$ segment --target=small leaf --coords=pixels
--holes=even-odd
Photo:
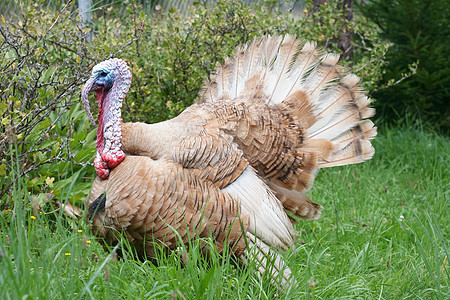
[[[6,166],[7,165],[3,164],[1,165],[0,166],[0,176],[5,176],[6,174]]]
[[[0,115],[3,115],[6,111],[8,107],[8,105],[6,103],[2,101],[1,103],[0,101]]]
[[[41,76],[41,81],[43,82],[47,82],[53,75],[57,69],[55,66],[53,66],[49,68],[44,72],[42,78]]]
[[[1,122],[2,125],[6,126],[10,124],[10,120],[9,116],[4,118],[3,118]]]

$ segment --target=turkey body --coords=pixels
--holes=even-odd
[[[90,207],[89,216],[95,215],[92,222],[94,232],[112,246],[117,243],[118,238],[116,230],[120,230],[141,256],[154,257],[154,247],[153,242],[158,241],[162,242],[171,249],[175,249],[180,242],[188,244],[190,238],[196,237],[214,237],[216,248],[222,251],[226,237],[237,253],[242,253],[245,248],[245,242],[241,239],[243,230],[248,227],[248,217],[239,217],[239,205],[237,201],[213,185],[200,180],[173,162],[136,156],[127,156],[122,163],[112,171],[107,181],[96,178],[90,195],[99,201]]]
[[[198,102],[173,119],[156,124],[130,123],[121,124],[120,146],[127,155],[104,179],[98,177],[94,182],[88,202],[94,232],[112,246],[118,241],[117,231],[123,233],[138,251],[153,255],[153,244],[155,240],[174,250],[179,241],[186,244],[194,236],[211,237],[219,251],[228,246],[245,261],[249,257],[248,248],[257,248],[262,273],[266,267],[268,256],[275,255],[273,275],[282,274],[285,283],[291,273],[275,250],[285,250],[295,242],[296,234],[292,224],[299,219],[319,219],[323,207],[309,199],[305,194],[311,186],[317,171],[322,168],[363,162],[373,156],[374,150],[369,141],[376,135],[376,130],[369,118],[375,112],[368,106],[370,101],[358,86],[359,79],[354,75],[346,75],[345,70],[338,65],[338,56],[322,53],[313,43],[303,43],[290,36],[283,37],[264,37],[238,49],[234,57],[224,63],[207,84]],[[98,150],[98,159],[105,161],[102,166],[108,166],[108,159],[116,156],[105,151],[111,143]],[[101,169],[98,176],[104,177]]]

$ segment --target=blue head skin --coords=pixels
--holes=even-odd
[[[96,76],[95,84],[98,86],[102,86],[107,90],[111,89],[112,86],[114,81],[115,76],[113,72],[110,71],[112,70],[108,70],[102,69],[104,70],[99,70]]]
[[[94,84],[98,86],[98,87],[102,87],[106,90],[110,90],[112,87],[116,76],[118,72],[118,66],[117,61],[113,60],[107,60],[95,66],[92,71],[92,75],[91,78],[94,78]]]
[[[114,102],[116,106],[120,107],[122,101],[129,89],[131,82],[131,73],[126,63],[122,60],[114,58],[102,62],[94,66],[91,77],[89,79],[86,83],[82,91],[82,102],[92,124],[95,125],[95,122],[90,111],[88,98],[88,94],[93,91],[97,91],[97,97],[99,106],[103,106],[103,101],[107,99]]]

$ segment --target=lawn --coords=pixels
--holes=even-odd
[[[15,210],[0,213],[0,287],[0,299],[74,299],[81,298],[110,299],[272,299],[276,297],[284,299],[324,299],[335,298],[392,299],[448,299],[450,295],[450,282],[448,266],[449,212],[449,180],[450,144],[448,138],[419,130],[407,129],[403,130],[389,129],[381,132],[374,142],[376,153],[371,161],[358,165],[328,169],[320,172],[310,193],[313,200],[326,208],[318,221],[301,221],[296,226],[300,236],[294,250],[284,254],[298,282],[289,288],[281,290],[270,284],[270,277],[256,274],[254,263],[247,267],[235,263],[231,255],[212,253],[211,260],[205,260],[198,254],[196,241],[187,253],[183,250],[166,255],[162,252],[156,264],[138,261],[126,253],[124,259],[118,259],[115,255],[105,251],[90,233],[84,219],[76,222],[60,215],[60,209],[33,217],[27,208],[31,201],[21,190],[20,181],[15,184]],[[21,209],[19,203],[25,203],[25,209]],[[125,241],[120,247],[128,248]]]

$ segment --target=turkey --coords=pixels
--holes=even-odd
[[[227,247],[244,262],[256,257],[261,272],[269,272],[284,283],[288,283],[291,272],[279,253],[295,243],[296,235],[293,225],[298,218],[313,220],[320,218],[323,207],[309,199],[305,194],[310,189],[317,171],[322,168],[359,163],[371,158],[375,152],[370,142],[376,135],[376,128],[368,118],[374,115],[374,110],[368,107],[370,100],[358,85],[359,78],[338,65],[339,55],[322,52],[314,43],[301,41],[289,35],[261,37],[237,49],[233,58],[226,60],[204,86],[198,101],[173,119],[156,124],[122,123],[121,106],[131,84],[131,71],[123,60],[115,58],[101,62],[93,68],[92,75],[83,88],[82,101],[91,122],[96,125],[89,108],[88,94],[95,90],[99,106],[97,140],[97,155],[94,162],[97,175],[86,204],[93,231],[109,245],[118,244],[119,233],[126,237],[137,252],[152,257],[154,241],[174,250],[180,242],[187,245],[192,237],[210,237],[219,251]]]

